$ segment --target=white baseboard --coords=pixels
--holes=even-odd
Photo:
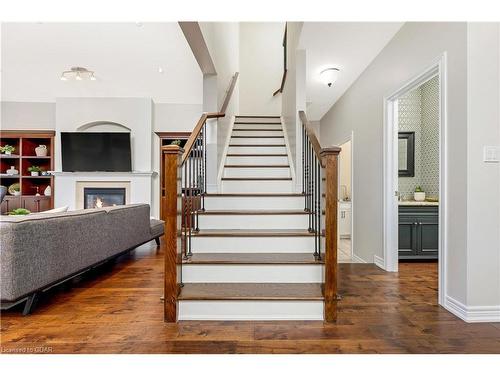
[[[355,254],[353,252],[352,256],[353,260],[357,263],[367,263],[366,261]]]
[[[470,323],[479,322],[500,322],[500,305],[496,306],[467,306],[453,298],[449,296],[445,296],[445,302],[444,307],[449,311],[458,317],[466,322]]]
[[[384,270],[385,270],[385,262],[384,258],[382,258],[376,255],[374,255],[374,264],[380,268]]]

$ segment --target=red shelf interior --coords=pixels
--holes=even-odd
[[[44,145],[48,148],[47,156],[50,156],[52,151],[50,148],[50,144],[51,142],[50,138],[23,138],[22,149],[22,155],[25,156],[36,156],[35,148],[39,146],[40,145]]]

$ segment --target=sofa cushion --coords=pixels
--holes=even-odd
[[[160,236],[164,234],[164,221],[155,219],[150,219],[150,232],[152,237],[155,238]]]

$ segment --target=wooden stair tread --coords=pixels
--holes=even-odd
[[[320,301],[323,300],[322,283],[187,283],[181,288],[178,300],[316,300]]]
[[[227,164],[223,166],[226,168],[290,168],[290,165],[286,164],[281,164],[275,165],[271,164],[267,165],[243,165],[231,164]]]
[[[232,157],[250,157],[248,156],[255,157],[275,157],[273,156],[282,157],[286,157],[289,155],[285,154],[231,154],[229,153],[225,156]]]
[[[293,179],[290,177],[224,177],[220,180],[227,181],[289,181]]]
[[[309,232],[307,229],[302,230],[292,229],[222,229],[205,229],[193,233],[192,236],[203,237],[307,237],[314,236],[314,233]]]
[[[182,262],[186,264],[255,264],[253,265],[262,264],[324,264],[324,260],[317,260],[311,252],[307,253],[195,253],[188,259]]]
[[[257,115],[250,115],[246,116],[242,115],[237,115],[234,117],[239,118],[280,118],[280,116],[278,115],[265,115],[261,116]]]
[[[204,197],[299,197],[303,198],[305,194],[299,193],[208,193],[204,195],[206,196]]]
[[[277,129],[261,128],[243,128],[237,129],[233,128],[233,132],[236,131],[282,131],[281,129]]]
[[[284,144],[229,144],[229,147],[286,147],[286,145]]]
[[[233,125],[242,125],[240,124],[249,125],[257,125],[255,124],[262,125],[282,125],[281,122],[270,122],[260,121],[262,122],[256,121],[238,121],[233,123],[235,124]]]
[[[287,210],[280,209],[272,210],[259,209],[257,210],[214,210],[198,211],[198,215],[308,215],[309,213],[303,210],[299,210],[295,209]]]
[[[252,135],[244,136],[233,136],[232,134],[231,138],[239,138],[237,139],[244,138],[277,138],[284,139],[284,136],[250,136]]]

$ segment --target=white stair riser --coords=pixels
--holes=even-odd
[[[281,197],[277,196],[267,197],[239,197],[205,197],[205,209],[210,210],[228,210],[235,209],[233,210],[248,209],[304,209],[304,197]]]
[[[230,143],[230,145],[239,144],[248,144],[252,145],[259,144],[257,145],[266,144],[276,144],[285,145],[285,143],[284,138],[256,138],[246,137],[244,138],[231,138]]]
[[[287,153],[286,148],[284,145],[281,147],[240,147],[230,146],[228,149],[228,153],[233,154],[285,154]]]
[[[284,164],[288,164],[288,157],[284,156],[268,156],[262,157],[264,156],[253,157],[247,156],[249,157],[241,157],[235,156],[237,157],[227,156],[226,159],[225,164],[234,165],[263,165]]]
[[[233,133],[231,134],[234,136],[282,136],[284,135],[283,131],[279,130],[275,131],[253,131],[249,130],[239,131],[234,131],[236,129],[233,129]]]
[[[314,265],[211,265],[204,265],[184,264],[182,271],[182,279],[184,283],[224,283],[228,282],[233,283],[320,283],[324,281],[324,268],[322,264]]]
[[[199,215],[199,227],[201,230],[208,229],[238,229],[242,228],[249,229],[306,229],[308,225],[308,215],[295,215]]]
[[[323,320],[323,312],[324,308],[323,301],[241,301],[237,300],[233,301],[181,301],[179,303],[179,320]]]
[[[248,129],[258,129],[256,130],[264,129],[281,130],[283,129],[281,125],[261,124],[236,124],[233,126],[233,130]]]
[[[285,253],[289,252],[298,253],[302,253],[307,252],[314,253],[314,237],[310,236],[294,237],[204,237],[200,237],[192,236],[192,251],[195,253],[223,253],[227,252],[242,253]]]
[[[293,187],[292,180],[278,180],[274,181],[266,180],[222,180],[222,193],[293,193]]]
[[[224,177],[291,177],[291,173],[290,168],[224,168]]]

